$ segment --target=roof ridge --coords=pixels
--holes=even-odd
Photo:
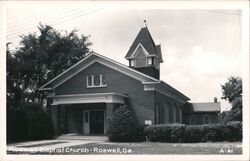
[[[146,30],[148,33],[152,42],[153,42],[153,47],[155,51],[156,55],[157,53],[155,46],[156,48],[156,46],[151,34],[150,33],[148,27],[144,27],[148,30]]]
[[[90,53],[98,56],[103,57],[104,57],[104,58],[109,60],[113,62],[126,68],[130,70],[145,76],[155,81],[161,81],[155,78],[145,74],[139,71],[134,69],[127,66],[126,65],[114,60],[100,54],[96,52],[95,52]]]

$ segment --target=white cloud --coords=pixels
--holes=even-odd
[[[239,71],[240,71],[241,62],[239,53],[237,57],[229,56],[227,56],[225,52],[225,54],[220,54],[213,51],[204,51],[202,46],[194,46],[191,51],[191,53],[188,57],[186,61],[183,63],[188,66],[190,65],[192,71],[203,75],[210,76],[221,75],[226,74],[228,75],[233,74],[233,75]]]
[[[191,100],[191,102],[212,102],[214,97],[217,97],[221,103],[222,110],[228,109],[230,105],[225,101],[220,99],[222,95],[221,85],[224,84],[229,76],[241,75],[241,58],[240,53],[235,57],[220,54],[213,51],[205,51],[201,45],[196,45],[191,48],[189,55],[188,53],[186,57],[181,57],[177,55],[178,50],[172,47],[168,47],[165,49],[166,57],[164,57],[165,62],[161,65],[161,78],[184,94],[188,96]]]

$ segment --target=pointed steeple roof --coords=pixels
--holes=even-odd
[[[156,46],[150,33],[147,27],[143,27],[138,34],[129,50],[126,55],[125,58],[130,58],[136,48],[139,44],[141,44],[149,54],[150,55],[155,56],[159,56],[160,60],[162,56],[161,55],[160,49],[155,49],[160,47],[161,46]]]

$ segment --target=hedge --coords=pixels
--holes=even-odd
[[[7,141],[8,143],[13,142],[27,140],[29,137],[29,130],[28,121],[28,117],[25,111],[24,111],[20,109],[8,109],[7,112]]]
[[[8,143],[15,142],[31,140],[48,139],[52,139],[54,136],[54,130],[53,125],[51,119],[46,113],[41,110],[37,110],[33,112],[28,113],[24,110],[20,109],[7,109],[7,141]]]
[[[33,140],[42,139],[52,139],[54,137],[55,133],[53,125],[51,119],[48,114],[47,114],[41,110],[39,110],[31,114],[29,115],[31,115],[29,119],[30,133],[30,139],[35,139]]]
[[[230,141],[242,141],[242,122],[230,122],[225,125],[217,124],[199,125],[195,125],[173,124],[168,124],[152,125],[145,127],[144,132],[144,133],[149,141],[156,142],[167,142],[171,143],[182,142],[203,142]]]
[[[147,140],[154,142],[183,142],[185,137],[184,138],[185,132],[185,125],[183,124],[162,124],[158,125],[154,125],[145,127],[145,132],[144,130]]]

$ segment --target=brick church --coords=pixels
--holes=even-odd
[[[128,66],[115,61],[110,58],[104,56],[93,52],[89,54],[83,59],[51,80],[40,88],[41,91],[45,92],[48,100],[48,105],[51,110],[51,116],[57,134],[67,133],[90,134],[106,134],[109,125],[108,123],[112,118],[114,112],[120,105],[127,104],[131,108],[140,124],[162,124],[166,123],[199,124],[206,124],[218,122],[218,114],[220,111],[220,104],[215,98],[214,102],[202,103],[189,103],[190,98],[160,79],[160,70],[160,66],[163,61],[163,54],[161,50],[161,45],[156,45],[147,27],[143,27],[139,32],[125,57],[128,61]]]

